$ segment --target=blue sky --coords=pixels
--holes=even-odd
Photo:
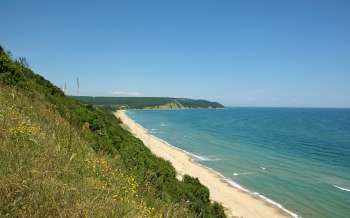
[[[80,93],[86,95],[109,95],[167,96],[199,98],[215,100],[231,106],[290,106],[313,107],[350,107],[350,1],[315,1],[307,0],[273,1],[203,0],[199,1],[181,0],[137,1],[133,0],[113,1],[87,1],[30,1],[2,0],[0,6],[1,21],[0,44],[7,49],[11,50],[14,56],[26,56],[34,70],[61,87],[66,80],[70,94],[75,94],[75,80],[78,76],[81,84]]]

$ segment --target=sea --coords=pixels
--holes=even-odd
[[[191,154],[195,161],[222,174],[228,183],[262,199],[289,213],[292,217],[319,218],[350,218],[350,109],[302,108],[264,108],[242,107],[228,107],[223,109],[150,110],[128,110],[127,115],[145,128],[152,134]]]

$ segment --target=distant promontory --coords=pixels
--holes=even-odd
[[[224,106],[217,102],[213,102],[206,100],[202,100],[183,98],[158,97],[103,97],[81,96],[71,96],[71,97],[84,103],[100,106],[107,106],[112,107],[118,109],[174,109],[197,108],[223,108]]]

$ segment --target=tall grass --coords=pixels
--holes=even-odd
[[[14,89],[0,85],[0,215],[14,217],[45,217],[49,216],[60,217],[98,217],[102,216],[111,217],[159,217],[166,213],[170,216],[182,215],[179,209],[174,213],[168,210],[170,205],[164,205],[155,209],[147,205],[143,199],[138,193],[135,178],[126,173],[122,166],[119,156],[115,155],[113,157],[95,153],[80,136],[86,129],[77,130],[58,114],[53,106],[36,98],[31,98]]]

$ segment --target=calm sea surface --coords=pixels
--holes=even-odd
[[[319,218],[328,217],[350,217],[350,109],[308,109],[286,108],[227,108],[214,110],[197,109],[193,110],[161,110],[157,111],[149,110],[131,110],[126,113],[151,133],[177,147],[196,155],[196,161],[213,169],[224,175],[233,185],[238,184],[249,191],[269,200],[302,217],[315,217]]]

